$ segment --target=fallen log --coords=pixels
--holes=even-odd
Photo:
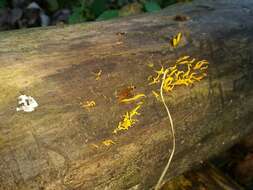
[[[105,22],[14,31],[1,33],[0,40],[0,189],[9,190],[45,189],[50,190],[81,189],[150,189],[155,185],[170,156],[172,142],[170,124],[163,104],[154,95],[153,91],[159,92],[159,84],[150,85],[147,79],[163,66],[173,66],[178,58],[187,55],[200,60],[206,59],[209,63],[206,78],[189,86],[176,87],[169,93],[165,94],[165,100],[171,112],[176,132],[176,152],[165,179],[174,177],[228,148],[252,130],[253,94],[252,90],[253,74],[252,58],[253,2],[249,0],[197,1],[190,3],[178,4],[155,14],[149,14]],[[39,104],[35,111],[27,113],[16,110],[19,95],[31,95]],[[134,125],[127,130],[114,132],[125,114],[137,106],[141,106]],[[140,93],[145,95],[142,104],[132,101],[127,104],[119,102],[124,99]],[[182,32],[182,38],[177,47],[171,47],[170,38]]]
[[[162,190],[173,190],[183,188],[187,190],[197,189],[201,188],[210,189],[222,189],[227,190],[225,189],[238,190],[243,190],[244,188],[239,185],[239,184],[217,168],[213,165],[209,163],[203,165],[199,168],[191,171],[189,171],[180,176],[176,177],[165,184]]]

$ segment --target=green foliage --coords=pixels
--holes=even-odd
[[[127,2],[128,4],[128,0],[118,0],[117,3],[119,7],[120,5],[120,7],[126,4]]]
[[[93,0],[89,7],[87,8],[90,8],[91,11],[95,16],[96,17],[103,13],[106,9],[107,5],[107,0]]]
[[[163,0],[162,3],[162,7],[166,7],[173,4],[177,3],[177,0]]]
[[[104,12],[95,20],[99,21],[104,20],[108,20],[114,18],[119,17],[119,11],[117,10],[108,10]]]
[[[53,12],[59,9],[59,5],[58,0],[47,0],[48,7],[49,11]]]
[[[80,7],[75,7],[73,8],[73,12],[69,18],[69,24],[73,24],[78,23],[85,21],[86,21],[86,19],[84,15],[84,10],[82,6]]]
[[[161,10],[161,8],[159,4],[157,2],[153,1],[147,1],[146,3],[145,1],[144,7],[147,13],[148,12],[155,12]]]
[[[6,0],[0,0],[0,8],[4,8],[6,6],[7,2]]]
[[[143,12],[155,12],[160,10],[165,7],[178,2],[188,2],[193,0],[70,0],[72,1],[66,0],[45,0],[48,6],[46,11],[53,13],[58,10],[66,8],[71,10],[72,12],[69,18],[69,24],[80,23],[80,22],[97,20],[98,21],[103,20],[107,20],[123,16],[135,15],[139,14]],[[11,5],[10,1],[6,0],[0,0],[0,9],[3,8],[10,7]]]
[[[135,15],[139,14],[143,12],[143,6],[142,4],[138,2],[133,2],[135,3],[131,3],[124,6],[120,9],[119,14],[121,16],[126,16]]]
[[[46,0],[51,2],[51,7],[57,7],[56,1],[59,7],[64,7],[64,3],[72,7],[72,14],[69,19],[69,23],[72,24],[87,21],[98,20],[96,21],[107,20],[112,19],[121,16],[126,16],[138,14],[142,13],[143,11],[148,12],[155,12],[161,10],[161,6],[165,4],[172,4],[180,0],[140,0],[130,4],[128,0],[118,0],[114,2],[114,9],[116,6],[117,10],[107,9],[111,4],[109,0],[75,0],[71,1],[61,0]]]
[[[65,0],[58,0],[59,7],[62,8],[72,8],[76,6],[81,6],[81,4],[79,0],[71,0],[73,1]]]

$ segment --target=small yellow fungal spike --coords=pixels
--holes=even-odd
[[[189,60],[185,60],[177,63],[180,65],[188,64],[189,62]]]
[[[178,58],[176,62],[177,63],[178,63],[191,57],[189,56],[183,56],[179,58]]]
[[[194,63],[196,60],[194,57],[191,61],[189,61],[190,64]]]
[[[153,78],[153,81],[148,84],[151,85],[156,84],[160,82],[159,77],[155,77],[157,78]]]
[[[153,79],[153,76],[151,75],[149,75],[147,79],[149,81]]]
[[[87,108],[95,107],[96,105],[95,101],[86,101],[86,103],[85,104],[81,103],[82,107]]]
[[[206,70],[208,68],[208,64],[207,66],[199,68],[201,69],[199,70]]]
[[[117,143],[113,142],[115,141],[108,139],[110,140],[104,140],[102,143],[106,146],[110,146]]]
[[[154,72],[158,73],[157,74],[157,76],[152,78],[154,80],[148,84],[150,85],[155,84],[160,82],[159,77],[160,79],[160,75],[161,77],[165,71],[163,67],[163,65],[160,70]]]
[[[175,74],[175,79],[178,80],[180,75],[185,73],[183,72],[185,71],[177,71]]]
[[[177,66],[176,63],[173,67],[169,67],[168,70],[172,72],[172,71],[177,70]]]
[[[139,108],[140,110],[141,105],[139,105],[133,109],[130,113],[130,118],[131,118],[136,115],[140,115],[141,114],[137,112],[138,110]]]
[[[180,42],[182,37],[182,33],[180,31],[177,35],[172,38],[171,43],[171,44],[174,48],[177,47]]]
[[[151,68],[154,67],[154,64],[150,62],[146,65]]]
[[[194,69],[194,70],[201,69],[205,64],[205,66],[209,63],[205,60],[201,60],[203,61],[199,61],[195,64]]]
[[[95,148],[97,148],[98,150],[99,146],[93,143],[91,145]]]
[[[161,96],[157,93],[158,92],[152,91],[153,94],[158,101],[160,101],[159,97]]]
[[[159,76],[162,75],[163,75],[164,71],[165,71],[163,67],[163,65],[160,70],[156,71],[155,71]]]
[[[137,105],[143,105],[145,103],[141,101],[142,102],[138,102]]]
[[[137,94],[139,95],[135,95],[134,97],[121,100],[122,103],[125,103],[137,100],[140,98],[146,97],[145,94]]]
[[[102,71],[103,70],[99,70],[99,72],[97,73],[94,72],[95,77],[96,76],[95,80],[100,80],[101,79]]]

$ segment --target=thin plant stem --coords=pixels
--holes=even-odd
[[[160,87],[160,95],[164,106],[168,115],[170,123],[171,130],[172,134],[172,138],[173,142],[172,151],[170,155],[169,159],[160,177],[155,187],[155,190],[159,190],[162,184],[164,177],[166,174],[168,170],[170,165],[175,152],[176,145],[175,132],[174,127],[173,120],[167,105],[166,105],[163,94],[163,87],[167,72],[168,72],[168,70],[164,72],[161,86]]]

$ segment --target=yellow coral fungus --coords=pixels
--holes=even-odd
[[[164,68],[163,67],[158,71],[154,71],[158,74],[157,75],[156,77],[149,77],[149,79],[152,79],[152,82],[149,83],[149,85],[155,84],[160,82],[159,77],[160,79],[160,77],[164,72]]]
[[[191,57],[189,56],[183,56],[179,58],[178,58],[176,62],[177,63],[183,62],[182,61],[187,59]]]
[[[122,103],[125,103],[133,101],[140,99],[138,98],[146,97],[145,94],[137,94],[139,95],[135,95],[134,97],[121,100]]]
[[[152,92],[156,99],[159,99],[159,94],[157,92],[153,91]]]
[[[199,61],[195,64],[194,69],[195,70],[203,68],[201,69],[203,69],[204,64],[206,66],[208,63],[208,61],[204,60],[200,61]]]
[[[99,148],[99,146],[93,143],[90,145],[97,149]]]
[[[109,139],[110,140],[104,140],[102,143],[106,146],[110,146],[114,144],[116,144],[113,140]]]
[[[154,65],[152,62],[150,62],[146,65],[151,68],[155,66]]]
[[[100,78],[102,74],[102,70],[98,70],[100,71],[97,73],[94,72],[95,77],[96,76],[95,80],[100,80]]]
[[[171,44],[174,48],[178,46],[179,42],[180,42],[182,37],[182,33],[180,31],[178,34],[171,39]]]
[[[152,80],[153,81],[148,84],[151,85],[156,84],[160,82],[159,77],[160,76],[156,77],[152,77],[148,79],[150,80],[151,78]]]
[[[124,130],[128,130],[129,128],[134,126],[134,125],[138,120],[135,118],[134,117],[138,115],[139,115],[141,114],[137,111],[140,109],[141,105],[139,105],[133,109],[129,112],[126,112],[125,116],[124,114],[123,116],[123,120],[119,122],[119,123],[116,129],[114,129],[113,133],[115,133],[115,134],[119,131]]]
[[[171,67],[164,69],[163,67],[158,71],[154,71],[158,74],[154,77],[152,77],[153,81],[148,84],[150,85],[160,83],[162,77],[161,76],[166,72],[167,72],[166,77],[164,81],[163,87],[164,91],[168,92],[172,91],[175,86],[185,85],[186,86],[192,85],[194,82],[199,81],[205,77],[206,75],[206,70],[208,67],[209,62],[205,60],[197,61],[196,60],[196,59],[189,56],[185,56],[181,57],[177,60],[175,65]]]
[[[87,108],[95,107],[96,105],[95,101],[86,101],[86,103],[81,103],[82,107]]]

